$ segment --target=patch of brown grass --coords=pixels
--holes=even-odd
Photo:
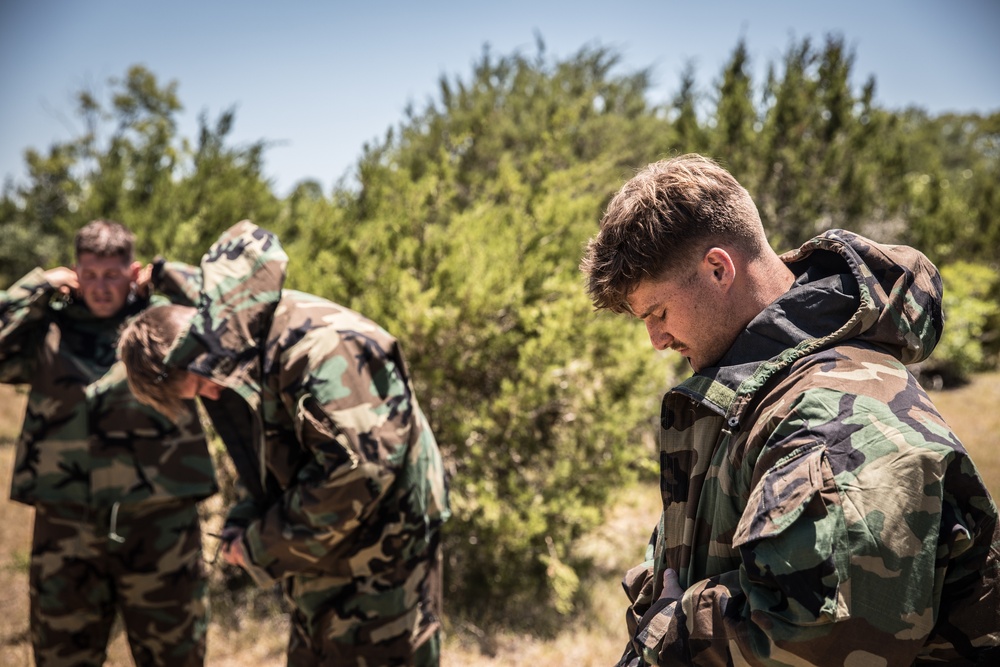
[[[0,664],[14,666],[32,664],[28,632],[28,566],[30,551],[30,541],[33,512],[32,508],[8,500],[14,454],[13,444],[20,430],[27,395],[18,388],[0,384],[0,592],[0,653]]]
[[[0,444],[11,443],[15,441],[19,433],[23,419],[27,396],[26,387],[5,385],[0,384]]]
[[[626,644],[624,614],[627,600],[620,583],[625,570],[643,561],[646,544],[660,514],[660,498],[657,483],[644,483],[622,490],[610,504],[604,524],[580,542],[575,555],[586,558],[593,563],[593,571],[581,581],[586,600],[582,608],[564,620],[565,630],[552,639],[541,639],[527,635],[500,631],[487,636],[477,628],[467,627],[450,628],[445,637],[441,667],[519,667],[525,665],[573,665],[577,667],[602,667],[616,663]]]
[[[995,501],[1000,501],[1000,442],[997,437],[1000,432],[1000,371],[976,375],[970,384],[955,389],[929,392],[933,401],[949,425],[965,446],[980,472]]]

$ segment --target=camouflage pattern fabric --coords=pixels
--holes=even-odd
[[[363,657],[356,655],[359,649],[342,644],[327,646],[320,651],[314,651],[298,632],[293,632],[290,641],[287,664],[297,667],[319,667],[332,664],[356,665],[369,665],[373,667],[380,665],[405,665],[415,667],[433,667],[440,664],[440,637],[436,634],[419,646],[411,658],[403,662],[398,660],[392,661],[392,653],[386,654],[381,646],[372,646]]]
[[[118,316],[102,319],[93,317],[84,305],[60,297],[45,279],[43,270],[37,269],[0,294],[0,378],[1,382],[31,384],[22,432],[17,443],[10,498],[27,504],[62,503],[93,507],[108,507],[115,502],[126,503],[184,497],[199,499],[215,493],[216,485],[207,445],[195,413],[179,426],[137,401],[128,390],[123,367],[115,359],[118,332],[125,319],[138,313],[150,303],[144,299],[132,299]]]
[[[296,609],[290,650],[298,654],[301,643],[327,663],[368,665],[413,664],[414,656],[440,629],[439,529],[449,515],[442,462],[436,441],[418,404],[398,342],[378,325],[357,313],[319,297],[282,288],[287,258],[276,237],[245,220],[226,232],[201,261],[203,294],[189,330],[168,355],[167,364],[189,369],[228,388],[218,403],[227,404],[221,414],[249,416],[228,422],[215,419],[220,411],[210,411],[215,425],[238,464],[244,484],[258,490],[230,511],[229,524],[245,526],[244,545],[251,561],[247,569],[262,586],[280,579]]]
[[[359,582],[352,578],[315,575],[299,575],[284,579],[286,596],[294,605],[289,643],[287,664],[299,667],[329,665],[406,665],[414,667],[434,667],[439,664],[440,637],[436,627],[424,628],[424,639],[416,643],[398,632],[398,626],[411,627],[420,614],[440,619],[441,610],[436,607],[399,612],[399,590],[391,589],[384,594],[358,594]],[[420,606],[436,605],[440,599],[440,564],[418,565],[405,584],[405,595],[421,600]],[[354,618],[371,619],[363,624],[344,622]]]
[[[182,262],[168,261],[162,257],[156,257],[152,263],[151,281],[159,293],[163,294],[171,303],[188,306],[197,306],[202,289],[201,272],[200,268]]]
[[[119,605],[127,621],[142,624],[128,627],[135,655],[162,655],[163,662],[143,662],[139,664],[200,664],[201,637],[204,614],[199,569],[191,570],[192,582],[167,585],[165,578],[200,553],[200,541],[177,545],[175,537],[154,531],[155,540],[129,542],[128,549],[108,541],[112,508],[120,518],[143,512],[162,511],[165,526],[178,511],[185,522],[183,532],[199,532],[193,504],[215,492],[217,484],[204,436],[194,411],[179,426],[137,401],[128,389],[123,367],[115,357],[119,329],[125,320],[150,304],[149,300],[132,298],[115,318],[94,318],[83,304],[59,295],[46,280],[42,269],[36,269],[0,295],[0,382],[30,384],[24,424],[16,448],[10,499],[39,507],[31,565],[33,638],[38,664],[79,664],[71,650],[77,641],[89,646],[84,652],[100,662],[114,605]],[[141,591],[147,590],[165,599],[155,601],[170,613],[154,624],[147,618],[149,602]],[[192,656],[180,661],[165,654],[180,646]],[[132,574],[105,579],[126,566],[132,567]],[[149,636],[149,632],[167,632],[159,638]],[[65,630],[76,638],[67,644]],[[125,558],[128,562],[116,565],[116,558]]]
[[[109,538],[110,511],[91,512],[79,506],[37,504],[30,574],[32,640],[37,667],[103,665],[106,655],[106,647],[117,607],[121,610],[136,665],[196,667],[204,663],[207,617],[206,585],[203,575],[201,538],[195,502],[179,501],[122,506],[115,516],[114,533],[122,542]]]
[[[1000,635],[1000,531],[996,507],[968,454],[904,365],[929,356],[941,333],[941,283],[935,268],[914,249],[880,245],[847,232],[833,230],[783,257],[798,278],[793,288],[753,320],[721,362],[675,387],[662,400],[660,449],[663,514],[647,551],[647,561],[628,572],[623,583],[631,604],[626,616],[631,641],[618,664],[630,666],[680,664],[827,665],[997,664]],[[677,571],[684,596],[660,599],[666,567]]]

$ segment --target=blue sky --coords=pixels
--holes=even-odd
[[[790,43],[808,37],[818,44],[830,33],[842,35],[855,52],[854,86],[874,75],[877,103],[889,108],[919,106],[934,114],[946,111],[1000,112],[1000,0],[734,1],[615,0],[464,2],[450,0],[346,2],[182,0],[163,2],[112,0],[0,0],[0,178],[24,179],[23,151],[78,137],[84,129],[75,114],[74,93],[84,88],[106,94],[108,77],[121,77],[129,65],[143,63],[164,83],[175,79],[183,105],[180,134],[194,138],[200,112],[213,118],[234,104],[237,111],[233,140],[239,143],[265,138],[275,143],[266,153],[266,172],[282,196],[299,180],[312,177],[328,189],[339,176],[350,173],[365,145],[402,120],[407,103],[420,108],[436,95],[440,76],[466,78],[487,43],[496,54],[535,53],[536,34],[541,36],[551,57],[568,57],[584,46],[605,45],[621,54],[623,72],[652,67],[655,83],[650,102],[664,102],[675,94],[686,62],[694,63],[699,88],[708,90],[741,37],[746,41],[755,73],[761,76],[767,63],[778,64]]]

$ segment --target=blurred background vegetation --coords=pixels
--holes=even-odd
[[[178,136],[178,86],[137,65],[110,82],[107,100],[81,91],[76,100],[86,134],[24,155],[30,172],[22,182],[7,181],[0,197],[0,285],[8,286],[35,266],[72,265],[72,237],[82,224],[99,217],[121,220],[137,233],[140,260],[159,255],[195,263],[224,229],[246,217],[279,234],[291,259],[288,286],[325,296],[367,314],[401,339],[419,394],[447,460],[454,517],[446,529],[446,602],[453,623],[551,632],[588,599],[581,581],[599,560],[581,540],[599,526],[615,491],[656,475],[653,435],[660,393],[685,372],[672,357],[652,352],[640,323],[592,312],[577,265],[610,197],[635,170],[654,160],[693,151],[715,157],[753,194],[775,249],[788,250],[822,230],[842,226],[884,242],[916,245],[941,267],[946,287],[946,334],[936,354],[918,370],[932,387],[963,383],[972,373],[996,368],[1000,326],[1000,114],[931,116],[919,109],[891,111],[873,105],[875,80],[853,84],[853,52],[834,35],[822,43],[794,42],[762,81],[750,80],[746,44],[738,43],[718,80],[702,85],[685,72],[670,105],[648,104],[649,72],[622,72],[616,51],[591,46],[562,61],[549,58],[540,40],[535,54],[482,54],[466,77],[441,79],[436,99],[411,110],[382,139],[365,147],[352,177],[324,193],[317,181],[304,181],[282,199],[263,176],[268,140],[238,146],[229,139],[236,112],[201,118],[198,137]],[[235,590],[246,583],[231,572],[225,586]]]

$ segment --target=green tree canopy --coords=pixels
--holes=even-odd
[[[28,182],[6,185],[0,204],[0,276],[6,285],[37,265],[73,264],[72,240],[76,230],[94,218],[108,218],[121,221],[136,232],[138,256],[148,259],[165,252],[173,259],[196,261],[218,234],[238,219],[252,217],[275,219],[281,206],[262,174],[264,142],[234,148],[226,143],[234,121],[234,111],[224,111],[212,126],[203,113],[197,144],[177,136],[177,114],[182,110],[175,81],[161,87],[152,73],[140,66],[132,66],[123,79],[110,79],[109,101],[105,103],[86,90],[77,94],[77,112],[87,130],[77,139],[52,145],[45,156],[32,149],[27,150]]]

